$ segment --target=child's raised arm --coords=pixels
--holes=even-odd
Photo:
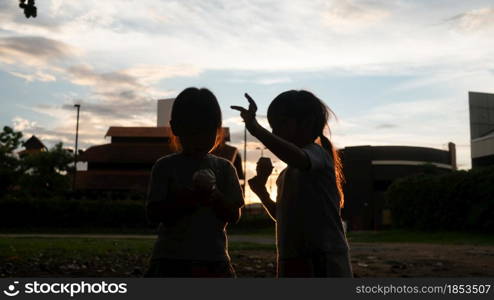
[[[258,139],[274,154],[288,165],[300,169],[306,169],[310,168],[310,163],[309,159],[304,151],[296,145],[281,138],[273,134],[261,126],[257,121],[255,117],[257,106],[253,99],[245,92],[245,96],[249,102],[249,108],[247,109],[240,106],[231,106],[232,109],[240,111],[240,114],[244,121],[249,132]]]

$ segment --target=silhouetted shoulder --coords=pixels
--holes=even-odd
[[[224,158],[212,154],[208,154],[208,158],[219,168],[225,170],[234,170],[236,173],[236,170],[232,163],[228,160]]]
[[[158,159],[155,163],[153,167],[154,168],[162,168],[173,163],[178,157],[179,153],[172,153]]]

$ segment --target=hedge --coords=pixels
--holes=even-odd
[[[398,180],[393,183],[386,193],[386,202],[392,213],[393,227],[407,229],[432,230],[461,230],[494,232],[494,167],[476,169],[468,171],[455,171],[451,173],[440,175],[419,175]]]
[[[29,229],[36,228],[100,228],[147,229],[156,228],[158,224],[148,222],[145,213],[145,200],[112,200],[108,198],[95,200],[58,198],[50,199],[34,199],[14,197],[8,197],[0,200],[0,228],[25,228]],[[239,232],[257,230],[265,228],[274,228],[274,223],[265,213],[260,215],[244,214],[238,224],[229,225],[229,230],[234,230]]]
[[[0,227],[5,228],[60,227],[68,228],[81,227],[128,227],[132,228],[149,226],[145,216],[144,202],[140,201],[124,200],[117,201],[107,200],[86,200],[60,199],[22,199],[11,197],[0,200]]]

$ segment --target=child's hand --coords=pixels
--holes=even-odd
[[[180,203],[186,207],[190,208],[194,208],[199,204],[197,196],[197,194],[193,189],[186,187],[185,188],[181,188],[176,191],[176,198]]]
[[[259,177],[266,178],[266,180],[271,175],[273,168],[273,166],[270,158],[268,157],[262,157],[258,160],[256,168],[257,176]]]
[[[264,196],[269,195],[269,194],[266,188],[267,177],[264,178],[259,176],[254,176],[254,177],[248,180],[249,185],[252,191],[261,198]]]
[[[244,95],[247,99],[249,103],[249,108],[247,109],[243,108],[245,107],[237,106],[231,106],[232,109],[240,111],[240,115],[244,121],[248,130],[252,133],[252,131],[258,123],[255,117],[256,116],[257,106],[254,100],[246,93]]]
[[[201,205],[209,206],[212,200],[211,197],[212,191],[207,191],[188,187],[178,190],[177,195],[177,199],[184,205],[190,208],[195,208]]]
[[[194,189],[206,192],[211,192],[215,186],[216,182],[216,177],[214,172],[210,169],[203,169],[196,171],[193,175],[193,181]]]

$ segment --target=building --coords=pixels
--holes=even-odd
[[[81,190],[128,191],[146,192],[151,169],[155,162],[161,157],[174,152],[170,144],[171,131],[170,127],[110,127],[105,136],[111,138],[111,143],[90,147],[79,155],[78,160],[87,162],[87,171],[78,171],[76,177],[76,189]],[[240,155],[235,147],[224,144],[212,153],[229,160],[235,165],[239,177],[243,177]],[[229,129],[224,127],[225,142],[229,141]]]
[[[88,191],[133,191],[142,193],[146,191],[152,167],[159,158],[174,152],[171,143],[172,132],[169,126],[169,117],[173,99],[158,100],[158,123],[163,126],[151,127],[110,127],[104,137],[110,137],[110,143],[90,147],[79,155],[78,161],[87,162],[87,171],[77,171],[76,178],[76,189]],[[240,154],[236,148],[226,144],[230,139],[229,128],[223,128],[224,143],[211,153],[231,161],[236,168],[239,178],[244,179]]]
[[[474,92],[469,92],[470,131],[471,143],[471,152],[472,168],[494,165],[494,94]]]
[[[34,135],[32,135],[28,140],[23,143],[23,145],[25,149],[19,152],[19,156],[22,156],[35,153],[47,151],[47,147],[41,142],[41,140]]]
[[[345,201],[345,206],[343,210],[343,217],[349,224],[350,229],[357,230],[379,229],[390,224],[390,212],[385,208],[384,194],[393,181],[399,178],[426,172],[449,172],[456,169],[456,152],[454,143],[449,143],[449,151],[430,148],[402,146],[363,146],[347,147],[341,150],[343,164],[346,181],[344,185]]]

